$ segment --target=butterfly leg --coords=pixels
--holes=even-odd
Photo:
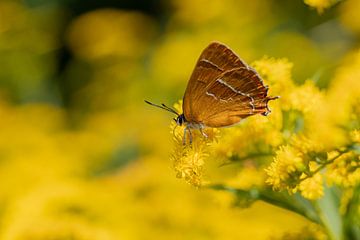
[[[208,138],[208,136],[203,130],[203,128],[201,128],[199,129],[202,135],[206,138]]]
[[[192,143],[192,133],[189,127],[188,126],[184,128],[183,144],[184,145],[186,145],[186,133],[188,130],[189,134],[189,141],[191,145]]]
[[[187,125],[184,129],[183,146],[184,145],[186,145],[186,131],[189,131],[190,143],[191,145],[192,139],[191,132],[188,126]]]
[[[186,145],[186,131],[189,129],[186,127],[184,128],[183,141],[183,145]]]
[[[189,133],[190,142],[190,146],[192,143],[192,133],[190,129],[188,129]]]

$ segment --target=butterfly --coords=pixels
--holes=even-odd
[[[271,111],[268,107],[268,101],[280,98],[277,96],[273,97],[267,96],[268,90],[268,86],[264,85],[263,81],[257,72],[242,60],[229,48],[223,44],[218,42],[212,42],[202,52],[196,64],[189,81],[183,99],[183,113],[181,114],[164,104],[158,105],[145,100],[145,102],[153,106],[161,108],[177,115],[174,119],[177,125],[181,126],[185,124],[183,142],[186,143],[186,132],[189,131],[190,145],[192,141],[191,129],[199,129],[203,136],[208,137],[203,130],[205,127],[216,128],[230,126],[238,123],[243,119],[256,114],[268,115]]]

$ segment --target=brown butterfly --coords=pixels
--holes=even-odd
[[[218,42],[212,42],[208,47],[204,49],[198,60],[187,86],[183,99],[183,113],[179,114],[173,109],[163,104],[160,106],[147,101],[144,101],[151,105],[164,109],[177,115],[176,121],[177,125],[185,125],[183,142],[186,143],[186,130],[189,134],[191,144],[192,140],[191,129],[199,129],[203,136],[207,137],[203,130],[206,127],[216,128],[234,125],[242,119],[259,113],[265,116],[270,113],[267,102],[278,98],[278,96],[274,97],[267,96],[268,86],[265,86],[261,78],[255,70],[250,67],[243,61],[230,49],[224,45]]]

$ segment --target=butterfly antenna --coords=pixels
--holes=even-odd
[[[154,106],[170,112],[176,114],[178,117],[179,115],[175,110],[171,108],[166,106],[165,104],[159,105],[152,103],[146,100],[144,100],[145,102],[146,103],[152,106]]]
[[[162,103],[161,105],[165,108],[174,113],[178,115],[180,115],[175,111],[177,110],[173,110],[175,109],[169,107]]]

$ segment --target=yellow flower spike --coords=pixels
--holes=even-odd
[[[255,61],[252,65],[259,73],[265,80],[265,82],[269,84],[272,91],[272,94],[276,95],[280,95],[282,99],[281,100],[283,103],[283,97],[287,92],[295,87],[291,77],[291,72],[293,64],[285,58],[280,59],[270,58],[266,56],[261,59],[262,60]]]
[[[353,142],[356,143],[360,144],[360,130],[352,130],[354,131],[350,132],[350,137]]]
[[[284,189],[291,190],[296,186],[292,186],[291,183],[294,179],[293,178],[294,174],[300,176],[305,167],[300,152],[288,145],[280,147],[280,148],[276,153],[274,160],[269,167],[265,170],[268,176],[266,182],[272,186],[274,190],[286,190]]]
[[[324,193],[323,184],[323,180],[322,175],[318,172],[313,176],[302,181],[300,183],[298,187],[301,193],[301,195],[308,199],[313,200],[318,199],[322,197]]]
[[[298,113],[299,117],[302,121],[300,125],[299,131],[303,136],[296,137],[292,140],[297,147],[303,150],[307,148],[313,148],[308,150],[309,151],[321,152],[325,149],[330,149],[341,145],[344,141],[343,134],[339,129],[339,128],[334,122],[332,116],[334,115],[330,106],[326,98],[326,92],[319,89],[312,80],[307,80],[304,84],[295,88],[289,92],[283,107],[283,109]]]
[[[336,160],[327,167],[326,177],[329,184],[335,184],[346,188],[355,186],[360,183],[360,166],[358,156],[353,152],[347,152],[335,159]]]
[[[360,74],[360,51],[358,50],[347,57],[342,67],[338,69],[332,82],[327,92],[327,99],[328,103],[332,106],[332,109],[337,109],[336,114],[332,114],[331,118],[336,121],[337,124],[342,124],[350,119],[352,114],[356,112],[357,107],[359,106],[360,86],[360,81],[358,81]],[[344,94],[344,89],[346,89],[346,94]]]
[[[326,8],[330,8],[333,5],[339,1],[340,0],[304,0],[304,3],[316,9],[319,14],[322,14]]]
[[[289,83],[292,81],[291,78],[291,70],[293,66],[294,65],[285,58],[279,59],[271,58],[267,56],[265,56],[260,60],[255,61],[252,65],[263,75],[267,77],[267,79],[273,83],[280,81]],[[277,77],[278,79],[275,78]]]
[[[183,145],[182,135],[177,134],[174,138],[175,146],[172,157],[173,165],[177,177],[183,179],[188,183],[192,185],[197,187],[203,185],[203,168],[205,159],[208,157],[208,152],[207,152],[209,145],[213,140],[209,138],[206,139],[201,135],[197,133],[193,132],[193,140],[192,144]],[[205,131],[208,133],[209,131]]]
[[[298,110],[305,113],[316,111],[323,106],[324,98],[324,94],[317,88],[312,80],[307,80],[304,84],[291,91],[290,95],[291,107],[293,109]]]
[[[304,135],[300,134],[301,135],[295,135],[291,140],[292,146],[293,146],[297,149],[303,154],[306,154],[312,152],[321,152],[323,149],[322,143],[321,142],[317,142],[312,139],[310,139]]]
[[[337,151],[329,151],[331,152],[327,152],[327,160],[333,159],[334,158],[338,156],[339,154],[339,152]]]
[[[170,126],[174,141],[174,146],[173,153],[171,158],[173,163],[173,167],[175,171],[177,179],[178,178],[184,179],[187,183],[196,187],[202,186],[205,183],[203,177],[203,173],[205,160],[209,155],[209,147],[216,139],[218,137],[219,131],[218,129],[204,129],[204,131],[208,137],[206,138],[198,131],[192,129],[193,140],[191,144],[188,142],[184,145],[183,141],[184,133],[184,127],[177,126],[175,122],[172,122]],[[181,106],[183,105],[181,99],[178,103],[174,104],[174,108],[179,112],[182,112]],[[187,132],[186,139],[189,139],[189,136]]]

